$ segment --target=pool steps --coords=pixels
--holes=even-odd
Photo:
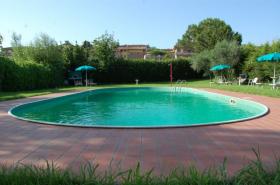
[[[177,80],[174,87],[173,88],[173,92],[182,92],[182,88],[183,86],[186,82],[186,80]]]

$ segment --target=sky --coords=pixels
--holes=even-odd
[[[67,40],[80,43],[85,40],[92,41],[106,32],[113,34],[115,38],[121,44],[148,44],[155,47],[162,48],[173,48],[178,39],[184,34],[189,24],[197,24],[202,20],[209,17],[222,19],[231,26],[233,30],[242,34],[243,38],[243,43],[249,43],[260,44],[278,39],[280,39],[280,0],[0,0],[0,34],[4,37],[3,46],[5,47],[10,46],[11,38],[11,34],[15,32],[22,35],[22,42],[24,45],[28,44],[37,36],[41,33],[46,33],[56,40],[58,43]]]

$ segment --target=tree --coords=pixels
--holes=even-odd
[[[31,51],[30,54],[33,59],[37,62],[40,63],[54,67],[59,67],[60,69],[63,64],[63,58],[62,53],[55,40],[46,34],[43,33],[39,35],[39,36],[35,38],[33,44],[32,42],[31,47],[29,47]]]
[[[17,32],[13,32],[11,38],[11,45],[13,49],[13,58],[18,61],[18,60],[22,58],[24,54],[24,48],[22,46],[21,41],[22,37],[21,35],[16,33]]]
[[[63,44],[60,46],[62,51],[63,59],[65,63],[66,68],[71,71],[73,71],[79,66],[89,64],[89,59],[88,61],[90,51],[92,48],[92,46],[90,42],[86,41],[83,42],[82,46],[78,45],[77,43],[74,45],[72,45],[69,41],[65,41],[64,44]]]
[[[0,45],[2,45],[3,38],[1,34],[0,35]]]
[[[85,40],[82,45],[83,48],[91,48],[92,46],[92,44],[88,41]]]
[[[29,48],[31,56],[33,60],[46,66],[50,68],[52,72],[52,74],[57,81],[53,81],[53,86],[57,86],[63,83],[63,77],[65,73],[65,67],[64,69],[65,64],[63,58],[61,47],[57,45],[57,43],[54,38],[52,38],[48,35],[43,33],[38,36],[38,37],[34,39],[34,41]]]
[[[89,63],[90,61],[89,62],[90,51],[91,51],[93,46],[92,45],[90,42],[85,40],[82,45],[82,47],[84,55],[86,61],[84,62]]]
[[[19,63],[32,62],[42,64],[42,65],[50,70],[54,79],[58,79],[51,84],[51,86],[57,86],[61,84],[62,84],[64,71],[64,62],[61,47],[57,45],[56,41],[52,38],[46,34],[41,34],[37,37],[34,40],[30,45],[26,46],[22,46],[18,43],[20,43],[20,36],[16,34],[13,34],[13,44],[18,47],[16,47],[13,53],[13,57],[15,61]]]
[[[72,70],[73,70],[74,66],[73,68],[74,58],[73,53],[74,47],[69,41],[65,41],[64,44],[61,45],[62,55],[63,59],[67,69]]]
[[[212,51],[213,60],[213,64],[227,64],[231,66],[231,67],[235,67],[239,62],[240,60],[241,52],[240,47],[236,41],[228,41],[224,40],[222,41],[217,43]]]
[[[97,60],[99,64],[99,67],[103,68],[104,67],[115,60],[116,50],[119,45],[118,41],[115,40],[113,36],[113,35],[106,33],[104,34],[93,41],[93,51],[92,51],[90,56],[91,60]]]
[[[72,70],[77,67],[81,65],[83,65],[87,64],[88,59],[86,55],[85,50],[82,46],[80,46],[77,44],[76,44],[73,49],[73,61],[74,59],[73,63]]]
[[[280,40],[274,40],[271,45],[271,52],[279,52],[280,50]]]
[[[241,49],[242,53],[242,60],[244,61],[243,70],[244,71],[252,78],[257,77],[261,79],[262,80],[271,80],[271,78],[270,78],[273,73],[273,66],[274,64],[270,62],[261,62],[261,63],[256,61],[257,58],[262,55],[273,52],[278,52],[280,49],[280,40],[276,40],[271,43],[265,43],[259,46],[258,46],[251,44],[242,45]],[[280,66],[276,64],[276,71],[280,71]]]
[[[0,55],[2,51],[2,46],[3,38],[1,34],[0,35]]]
[[[199,72],[203,72],[204,77],[205,76],[209,75],[209,70],[212,64],[213,59],[212,58],[212,51],[210,50],[205,50],[201,52],[193,55],[190,59],[191,63],[191,67],[196,71]]]
[[[220,64],[226,64],[231,65],[232,69],[236,69],[237,68],[240,61],[241,52],[240,47],[236,41],[230,41],[224,40],[222,41],[217,43],[213,49],[211,50],[205,50],[201,52],[196,54],[192,57],[191,58],[192,68],[198,72],[203,71],[204,75],[208,75],[212,66]]]
[[[234,32],[231,27],[232,26],[228,25],[223,21],[219,19],[215,18],[209,18],[202,21],[197,25],[193,24],[189,26],[187,30],[180,40],[179,39],[175,47],[178,48],[188,49],[196,53],[198,53],[204,50],[209,50],[213,49],[216,44],[217,43],[223,40],[231,41],[234,40],[240,45],[242,41],[242,37],[238,32]]]
[[[21,35],[16,33],[17,32],[13,32],[12,35],[12,36],[11,40],[12,38],[11,45],[13,48],[22,46],[21,43],[22,36]]]

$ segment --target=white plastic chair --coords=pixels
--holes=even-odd
[[[258,79],[258,77],[254,77],[256,78],[249,80],[248,85],[253,85],[251,86],[255,85],[259,85],[258,86],[263,84],[264,83],[260,83]]]

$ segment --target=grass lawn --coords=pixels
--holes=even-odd
[[[273,97],[280,97],[280,90],[276,89],[277,90],[273,90],[272,87],[267,84],[265,84],[262,86],[253,86],[243,85],[239,86],[238,84],[228,85],[224,85],[212,84],[210,88],[210,86],[209,80],[195,80],[187,83],[187,86],[197,88],[209,88],[218,89],[228,91],[239,92],[243,93],[259,95]]]
[[[80,90],[85,89],[87,88],[79,87],[66,87],[62,88],[47,89],[39,90],[24,91],[8,92],[0,92],[0,101],[15,99],[22,98],[30,97],[35,96],[43,95],[53,93],[69,91]]]
[[[274,97],[280,97],[280,90],[272,90],[271,86],[267,85],[262,86],[262,87],[243,85],[240,86],[236,84],[230,85],[221,85],[213,84],[210,88],[209,82],[209,80],[194,80],[190,81],[187,81],[186,85],[187,87],[200,88],[209,88],[218,89],[228,91],[240,92],[244,93],[260,95]],[[135,84],[120,84],[116,85],[100,85],[92,87],[67,87],[51,89],[37,90],[29,91],[7,92],[0,92],[0,101],[22,98],[23,98],[48,94],[53,93],[71,91],[76,91],[85,90],[93,88],[115,87],[135,87]],[[160,82],[158,83],[145,83],[137,85],[139,86],[151,86],[155,87],[156,86],[160,87],[163,86],[170,86],[169,82]]]

